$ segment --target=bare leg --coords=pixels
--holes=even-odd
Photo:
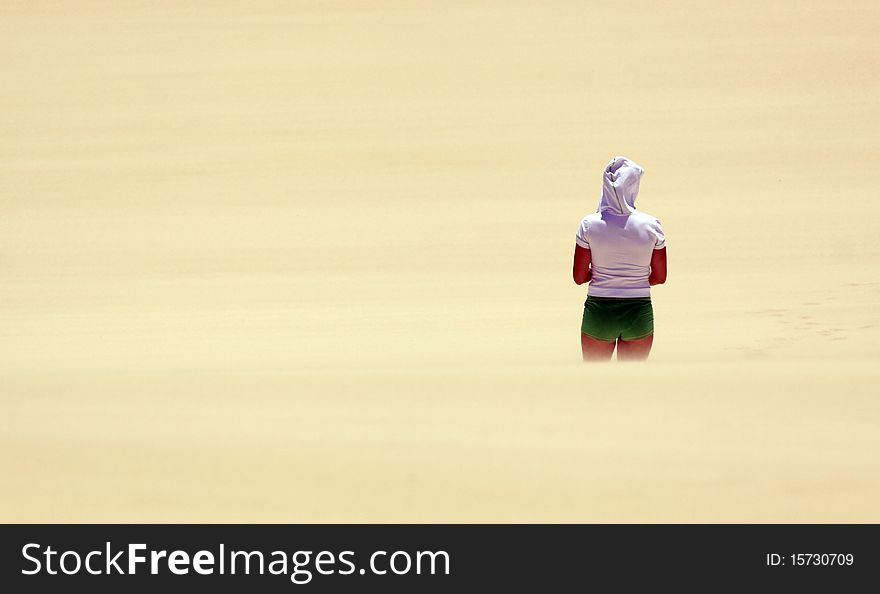
[[[618,340],[617,345],[617,357],[618,361],[627,361],[646,360],[650,353],[653,341],[653,334],[644,338],[636,340]]]
[[[608,361],[611,359],[615,346],[615,341],[601,341],[581,333],[582,358],[586,362]]]

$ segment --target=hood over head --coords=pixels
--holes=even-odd
[[[623,156],[615,156],[607,165],[603,173],[603,186],[598,211],[619,215],[628,215],[636,210],[635,202],[639,189],[640,180],[645,170],[633,161]]]

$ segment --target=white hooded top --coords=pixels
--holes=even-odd
[[[600,297],[612,297],[627,298],[650,296],[650,285],[648,280],[653,250],[665,247],[665,235],[657,218],[636,209],[635,203],[644,169],[633,161],[623,156],[615,156],[607,165],[603,173],[603,184],[597,212],[587,215],[582,221],[576,233],[576,244],[591,251],[592,276],[588,290],[588,295]]]

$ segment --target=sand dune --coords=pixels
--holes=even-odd
[[[876,2],[741,2],[735,6],[601,2],[345,2],[326,3],[6,2],[0,10],[0,47],[3,57],[0,132],[0,518],[4,521],[688,521],[877,522],[880,493],[880,340],[880,275],[875,172],[880,161],[880,93]],[[646,167],[638,206],[662,219],[668,238],[670,282],[654,290],[657,339],[648,365],[583,366],[577,336],[585,291],[569,279],[576,225],[597,203],[603,165],[620,153]]]

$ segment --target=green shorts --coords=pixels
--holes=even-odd
[[[581,332],[592,338],[603,341],[628,340],[637,340],[652,335],[654,331],[651,297],[629,298],[599,297],[588,296],[585,304]]]

